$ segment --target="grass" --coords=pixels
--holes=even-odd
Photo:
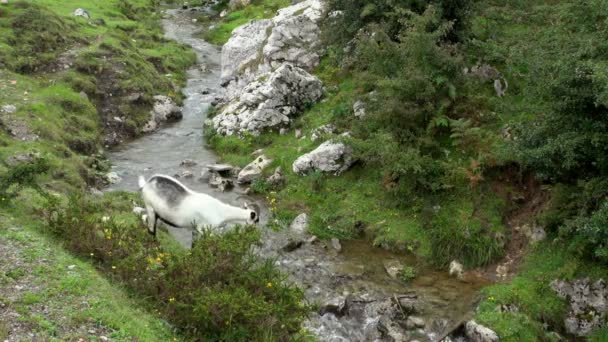
[[[495,330],[503,341],[515,341],[552,340],[545,334],[549,331],[557,331],[561,333],[563,319],[568,309],[564,300],[560,299],[550,287],[549,283],[555,279],[563,279],[570,280],[588,276],[592,279],[607,278],[608,272],[605,267],[586,262],[567,252],[561,242],[546,242],[535,247],[527,256],[516,277],[506,284],[498,284],[488,287],[483,290],[484,299],[479,307],[479,311],[476,318],[483,324]],[[500,305],[514,305],[519,308],[519,312],[502,312],[497,309]],[[597,332],[591,339],[599,341],[606,333],[606,328]],[[548,329],[543,329],[543,323],[548,325]]]
[[[395,206],[383,184],[383,173],[372,165],[358,165],[339,176],[316,173],[301,177],[291,171],[293,162],[301,155],[312,150],[330,136],[326,136],[314,142],[309,139],[296,139],[293,134],[281,135],[275,132],[267,132],[258,137],[208,136],[209,143],[226,161],[238,165],[245,165],[251,160],[250,152],[260,148],[274,161],[267,173],[279,166],[283,169],[287,180],[285,188],[273,189],[255,184],[251,187],[267,197],[278,226],[287,226],[292,219],[303,211],[310,215],[310,232],[322,238],[339,237],[349,239],[367,237],[376,245],[395,250],[412,253],[444,267],[454,258],[459,258],[466,264],[472,266],[489,263],[503,252],[495,243],[494,234],[505,233],[501,217],[506,203],[486,187],[476,192],[465,188],[450,195],[439,198],[429,195],[424,202],[409,207]],[[292,123],[292,127],[301,129],[304,136],[310,137],[314,129],[324,124],[333,123],[345,132],[354,124],[351,109],[357,97],[362,91],[353,78],[339,74],[325,59],[315,73],[329,90],[326,99],[314,105]],[[442,214],[431,219],[428,212],[440,205]],[[470,227],[471,233],[465,237],[462,232]],[[488,236],[478,233],[483,230],[491,232]],[[462,238],[457,245],[453,239],[458,236]],[[445,238],[430,232],[439,231]]]
[[[170,327],[157,315],[150,311],[142,309],[142,303],[126,291],[110,282],[87,261],[76,258],[65,251],[46,235],[40,233],[39,223],[20,215],[13,216],[5,213],[0,218],[0,239],[4,245],[19,251],[22,267],[0,275],[1,286],[13,287],[19,279],[27,279],[29,285],[37,290],[23,293],[21,297],[13,301],[3,300],[3,304],[13,308],[21,314],[20,320],[29,324],[39,339],[68,340],[81,338],[90,339],[98,339],[97,335],[91,335],[83,326],[95,326],[108,337],[118,341],[147,340],[171,340],[175,335]],[[0,326],[0,338],[3,330]]]
[[[228,41],[234,29],[251,21],[254,20],[264,19],[273,17],[279,9],[290,5],[290,0],[254,0],[250,5],[238,10],[229,12],[226,16],[213,25],[213,28],[203,32],[203,38],[212,43],[218,45],[222,45]],[[220,12],[223,8],[219,8]]]

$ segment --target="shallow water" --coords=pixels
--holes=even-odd
[[[327,243],[305,243],[301,248],[289,253],[281,249],[291,239],[306,239],[301,237],[294,237],[288,230],[277,232],[263,227],[263,240],[258,252],[264,256],[275,259],[278,266],[291,275],[290,279],[302,287],[310,301],[322,303],[328,299],[346,295],[366,300],[370,303],[399,295],[416,295],[424,309],[418,316],[425,318],[428,327],[411,335],[421,340],[432,340],[443,331],[471,315],[478,295],[478,289],[486,283],[481,279],[472,278],[467,282],[462,282],[448,276],[446,271],[438,271],[420,264],[414,257],[395,254],[382,249],[372,247],[368,241],[354,241],[342,242],[342,251],[338,253]],[[188,169],[194,174],[193,178],[180,180],[192,189],[209,194],[234,205],[240,205],[245,200],[256,201],[244,195],[244,189],[239,187],[230,192],[222,193],[197,179],[205,165],[221,162],[213,152],[205,147],[202,126],[210,107],[210,103],[220,90],[220,48],[194,37],[199,29],[191,23],[191,11],[171,10],[163,22],[167,37],[192,46],[198,57],[198,64],[188,71],[188,83],[184,91],[183,119],[179,122],[162,128],[154,133],[125,144],[110,154],[114,170],[124,180],[109,189],[137,191],[137,177],[141,174],[148,176],[158,173],[172,175],[178,174],[185,170],[180,164],[185,159],[195,160],[199,165]],[[338,318],[331,314],[321,316],[313,314],[305,326],[322,341],[349,341],[366,340],[366,331],[378,318],[364,314],[367,309],[364,305],[360,314]],[[405,284],[389,277],[384,268],[384,262],[395,259],[403,264],[417,266],[418,276],[411,283]],[[170,232],[180,243],[187,247],[191,244],[191,230],[170,228]],[[268,212],[264,209],[261,216],[263,223],[268,221]],[[441,322],[437,328],[435,322]]]

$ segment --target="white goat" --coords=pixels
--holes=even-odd
[[[208,226],[214,228],[230,223],[242,223],[253,224],[259,222],[259,212],[254,208],[249,208],[246,202],[243,209],[226,204],[208,195],[192,191],[174,178],[164,175],[154,175],[147,182],[143,176],[139,177],[139,185],[146,208],[148,229],[149,233],[156,236],[156,225],[158,219],[173,227],[182,228],[194,227],[201,233],[203,228]]]

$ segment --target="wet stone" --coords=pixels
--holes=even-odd
[[[332,248],[338,252],[340,252],[342,249],[341,243],[340,243],[339,239],[335,238],[332,238],[331,241]]]
[[[348,308],[348,304],[346,296],[338,296],[333,298],[332,298],[327,301],[322,305],[320,311],[319,309],[319,314],[322,316],[328,313],[334,314],[335,316],[339,317],[343,316],[346,312]]]

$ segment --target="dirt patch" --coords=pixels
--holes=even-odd
[[[26,123],[21,119],[17,118],[10,114],[0,111],[0,128],[8,133],[13,139],[21,141],[35,141],[39,140],[39,136],[35,133],[31,131]]]
[[[530,242],[524,227],[528,225],[534,225],[534,218],[541,212],[548,202],[549,194],[537,180],[530,174],[522,174],[517,166],[512,165],[501,170],[492,185],[493,191],[501,197],[507,200],[507,210],[503,219],[507,232],[505,250],[505,256],[496,262],[473,271],[474,272],[491,281],[508,281],[515,275],[526,253],[527,248]]]

